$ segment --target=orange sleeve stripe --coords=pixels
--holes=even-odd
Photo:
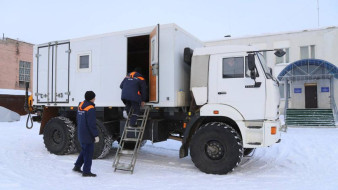
[[[134,76],[136,72],[132,72],[131,74],[130,72],[130,77],[133,78],[134,78]]]
[[[94,106],[92,105],[90,105],[88,106],[82,110],[86,111],[90,111],[89,110],[94,108]]]
[[[136,77],[141,80],[146,80],[142,77]]]
[[[82,111],[82,108],[81,108],[84,102],[85,101],[81,102],[78,108],[78,109]]]

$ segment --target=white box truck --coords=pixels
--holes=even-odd
[[[179,153],[180,158],[187,157],[189,150],[193,163],[203,172],[215,174],[225,174],[234,169],[240,162],[243,156],[248,154],[255,148],[270,146],[280,141],[279,102],[278,82],[272,75],[264,60],[263,56],[252,46],[237,47],[204,47],[202,42],[174,24],[144,28],[62,41],[58,41],[37,45],[34,49],[33,107],[38,116],[33,119],[41,123],[40,132],[44,137],[44,142],[47,150],[54,154],[61,155],[73,152],[80,147],[77,140],[76,119],[77,106],[84,98],[84,93],[88,90],[93,90],[96,94],[96,102],[97,124],[99,131],[100,142],[95,145],[94,158],[102,158],[110,151],[113,140],[119,140],[124,127],[125,119],[121,116],[124,105],[121,100],[121,91],[119,86],[124,77],[136,67],[141,67],[149,88],[149,100],[146,104],[152,107],[144,133],[143,140],[150,140],[154,142],[160,142],[169,139],[181,140],[182,144]]]

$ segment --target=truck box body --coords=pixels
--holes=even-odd
[[[132,72],[135,67],[141,67],[143,71],[143,75],[148,83],[150,100],[148,101],[154,103],[154,107],[179,107],[188,105],[190,71],[190,67],[184,63],[183,58],[184,47],[194,48],[203,46],[203,43],[174,24],[168,24],[159,26],[138,29],[80,38],[38,45],[34,49],[36,58],[34,60],[34,76],[33,81],[34,105],[61,106],[77,106],[79,102],[83,100],[85,91],[91,90],[96,93],[96,106],[101,107],[122,107],[120,84],[128,72]],[[152,76],[152,68],[156,67],[158,63],[158,72],[157,76]]]

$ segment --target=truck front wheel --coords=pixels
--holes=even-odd
[[[74,137],[75,131],[75,126],[72,121],[65,117],[55,117],[51,119],[50,119],[46,125],[44,129],[43,137],[45,146],[49,152],[50,152],[57,155],[62,155],[69,154],[75,151]]]
[[[191,158],[196,167],[200,169],[203,172],[210,174],[225,174],[233,170],[240,162],[243,156],[243,147],[241,137],[233,128],[225,123],[219,122],[211,122],[203,125],[193,136],[190,145],[190,152]]]

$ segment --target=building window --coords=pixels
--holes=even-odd
[[[224,58],[223,61],[223,78],[243,78],[244,76],[244,57],[232,57],[230,58]]]
[[[315,45],[311,45],[309,46],[301,46],[300,49],[300,59],[306,59],[313,58],[311,59],[315,58]]]
[[[78,63],[77,70],[80,72],[90,72],[91,70],[91,52],[85,52],[78,54],[78,58],[77,63],[78,61],[77,65]]]
[[[28,85],[30,81],[30,77],[31,63],[30,62],[22,61],[20,61],[19,64],[19,87],[21,88],[25,88],[25,84],[27,81]]]
[[[289,61],[289,48],[283,48],[285,49],[281,49],[287,53],[283,56],[281,57],[277,57],[276,55],[276,64],[285,63],[289,63],[290,59]]]

